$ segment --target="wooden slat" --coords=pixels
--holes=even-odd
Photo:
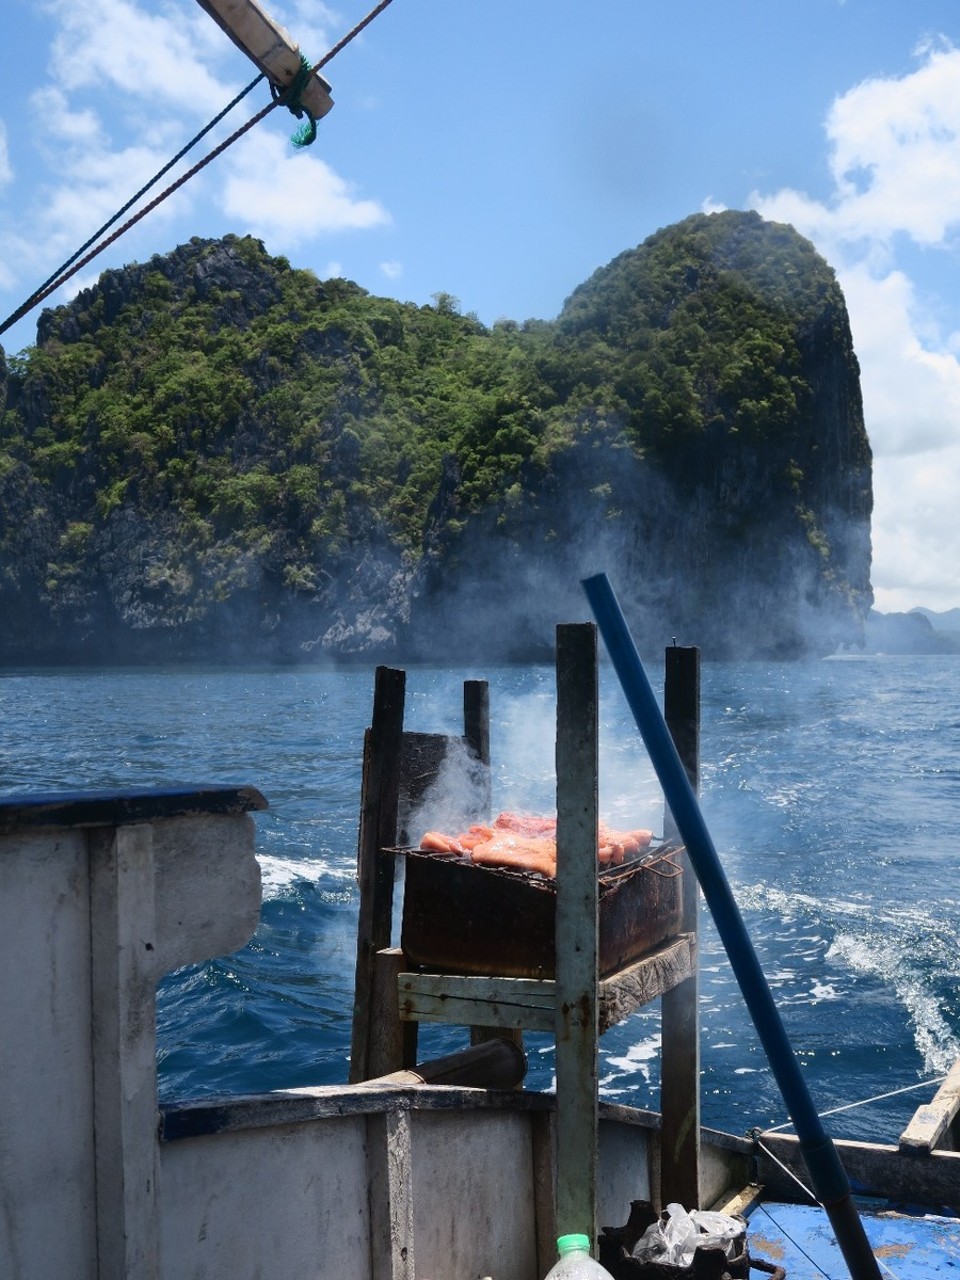
[[[375,953],[372,963],[372,978],[370,994],[370,1014],[364,1079],[372,1079],[405,1068],[409,1069],[416,1062],[417,1044],[417,1023],[402,1021],[398,1014],[397,1000],[398,980],[406,968],[406,960],[401,948],[385,948]]]
[[[544,1031],[554,1030],[556,984],[551,980],[523,979],[405,972],[398,975],[400,1018],[442,1022],[458,1022],[462,1017],[476,1025]],[[696,968],[696,941],[693,935],[682,935],[599,983],[598,1025],[601,1032],[626,1019],[631,1014],[689,978]]]
[[[960,1111],[960,1060],[958,1060],[930,1103],[918,1108],[899,1140],[899,1149],[903,1154],[927,1155],[938,1147]]]
[[[697,962],[696,938],[691,933],[675,939],[616,974],[602,981],[600,985],[599,1028],[601,1032],[624,1020],[637,1009],[668,993],[695,974]]]
[[[557,627],[557,730],[556,753],[557,805],[556,1002],[555,1010],[557,1097],[556,1124],[556,1198],[558,1231],[581,1232],[596,1240],[596,1195],[598,1160],[598,881],[596,859],[598,823],[598,702],[597,633],[594,624],[572,624]]]
[[[399,1005],[401,1018],[420,1021],[452,1023],[456,1025],[516,1028],[549,1032],[554,1028],[555,984],[551,981],[474,976],[404,973],[399,976]]]

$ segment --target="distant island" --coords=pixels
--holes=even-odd
[[[921,607],[906,612],[884,613],[871,610],[866,619],[862,646],[857,646],[863,651],[869,653],[912,655],[960,654],[960,609],[956,608],[940,613]]]
[[[68,305],[41,313],[36,346],[0,365],[0,665],[175,662],[526,661],[552,655],[555,624],[588,616],[578,580],[601,569],[608,572],[643,651],[672,642],[699,645],[707,658],[799,658],[862,645],[878,633],[870,585],[871,456],[845,302],[832,269],[796,231],[747,212],[692,216],[625,251],[572,292],[556,320],[482,324],[442,292],[426,307],[373,296],[346,279],[320,280],[248,238],[196,239],[148,262],[106,272]]]

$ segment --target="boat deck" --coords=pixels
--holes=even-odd
[[[888,1202],[856,1198],[868,1239],[885,1275],[897,1280],[919,1280],[939,1276],[960,1277],[960,1218],[933,1216],[901,1206],[894,1208]],[[788,1280],[842,1280],[849,1274],[822,1208],[783,1203],[760,1204],[749,1216],[750,1255],[782,1267]]]

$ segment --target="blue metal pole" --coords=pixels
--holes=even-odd
[[[833,1143],[824,1130],[791,1047],[775,1003],[694,794],[613,591],[604,573],[585,579],[582,583],[603,639],[670,808],[795,1129],[815,1193],[827,1213],[852,1280],[881,1280],[881,1273],[852,1200],[849,1182]]]

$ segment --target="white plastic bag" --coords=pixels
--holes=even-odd
[[[723,1247],[727,1258],[735,1256],[737,1243],[745,1232],[744,1224],[729,1216],[711,1211],[693,1210],[688,1213],[679,1203],[671,1203],[664,1214],[644,1232],[632,1251],[632,1256],[639,1261],[687,1267],[692,1265],[697,1247]]]

